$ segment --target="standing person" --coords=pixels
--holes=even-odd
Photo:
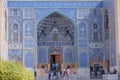
[[[113,74],[117,74],[117,70],[115,69],[113,69]]]
[[[48,80],[52,79],[51,78],[51,71],[49,71],[48,76]]]
[[[56,70],[56,64],[54,62],[52,65],[52,69],[53,71]]]
[[[57,73],[57,79],[60,79],[62,74],[60,69]]]
[[[67,80],[71,79],[70,78],[69,74],[70,76],[70,71],[69,67],[66,71]]]
[[[64,68],[63,70],[62,74],[63,72],[62,76],[64,77],[66,73],[66,70]]]
[[[37,80],[37,73],[35,69],[34,72],[34,80]]]
[[[51,71],[50,76],[50,80],[53,80],[54,78],[54,73],[55,72]]]
[[[53,73],[54,74],[53,77],[54,80],[56,80],[56,76],[57,74],[55,69]]]
[[[68,77],[70,73],[70,69],[69,70],[68,68],[66,73]]]
[[[105,72],[104,69],[101,69],[101,73],[102,75],[106,73]]]
[[[62,78],[62,70],[60,70],[60,75]]]
[[[97,79],[97,70],[94,70],[95,76]]]

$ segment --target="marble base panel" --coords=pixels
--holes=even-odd
[[[83,79],[90,79],[90,69],[88,68],[78,68],[78,72],[77,75],[78,73],[78,78]]]

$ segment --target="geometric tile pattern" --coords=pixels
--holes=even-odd
[[[102,21],[100,17],[91,16],[89,19],[89,26],[88,24],[89,28],[88,26],[89,30],[88,28],[89,32],[88,35],[89,33],[89,42],[91,43],[98,42],[96,43],[101,43],[103,40],[103,35],[102,37],[103,33],[102,35],[103,30],[102,29],[102,24],[101,26],[102,22]],[[101,24],[98,24],[99,23]],[[94,27],[93,28],[93,26],[94,26]]]
[[[22,42],[22,26],[19,20],[13,19],[14,20],[9,20],[9,28],[8,26],[9,31],[8,29],[9,33],[8,31],[9,35],[8,33],[9,37],[8,35],[9,41],[8,42],[16,43],[17,42]],[[17,29],[13,29],[14,26],[15,28],[15,24],[18,28]]]
[[[25,21],[24,28],[23,26],[24,32],[24,37],[29,37],[33,36],[33,21]]]
[[[72,63],[73,61],[73,53],[72,49],[68,48],[66,50],[65,48],[64,55],[64,63]]]
[[[26,49],[33,49],[34,45],[34,43],[33,38],[25,38],[23,41],[23,48]]]
[[[30,51],[24,51],[24,63],[25,67],[29,68],[33,68],[34,66],[34,56],[33,51],[29,50]]]
[[[114,0],[103,0],[103,4],[104,2],[103,6],[107,11],[108,12],[109,20],[109,36],[106,32],[105,35],[105,39],[108,39],[109,37],[109,51],[110,59],[109,57],[110,62],[110,66],[113,67],[117,66],[116,65],[116,53],[115,55],[116,51],[116,47],[115,49],[116,44],[115,41],[116,43],[115,36],[116,38],[115,33],[115,11],[114,13],[115,9],[114,11],[115,7]]]
[[[12,8],[14,9],[9,9],[9,14],[7,15],[14,17],[21,17],[22,15],[22,10],[20,9]]]
[[[31,9],[27,9],[29,8],[23,10],[23,18],[25,19],[29,19],[33,18],[33,10]]]
[[[103,46],[103,44],[101,43],[90,43],[89,46],[91,48],[102,48]]]
[[[89,9],[78,9],[77,12],[77,19],[87,19],[89,14]]]
[[[8,48],[11,49],[22,49],[22,44],[8,44]]]
[[[66,1],[62,2],[58,1],[54,2],[48,2],[50,1],[42,2],[34,1],[34,4],[32,1],[28,3],[27,1],[20,1],[22,2],[16,1],[10,1],[9,0],[8,5],[9,8],[13,7],[20,8],[18,7],[25,8],[29,8],[27,7],[32,8],[41,8],[39,7],[44,8],[89,8],[87,7],[92,8],[98,7],[99,8],[103,6],[103,5],[102,1],[93,1],[95,2],[91,1],[93,2],[89,1],[84,2],[86,1],[82,2],[83,1],[79,2],[70,2]]]
[[[35,24],[37,23],[37,26],[39,22],[47,16],[55,12],[57,12],[63,15],[64,16],[66,16],[66,18],[70,18],[68,19],[72,21],[72,23],[77,23],[76,22],[76,18],[75,20],[76,16],[76,10],[74,9],[69,9],[63,8],[65,9],[60,9],[50,8],[52,9],[48,8],[46,9],[40,8],[34,10],[35,12],[34,11],[35,15],[34,13],[35,17],[34,15],[35,19],[34,19],[36,23]],[[75,24],[75,25],[76,25],[77,24]]]
[[[39,46],[60,46],[58,47],[63,46],[72,46],[73,44],[73,43],[69,41],[70,42],[64,41],[56,42],[52,41],[46,42],[48,41],[44,42],[46,41],[40,41],[36,44]]]
[[[89,53],[89,59],[92,60],[103,60],[103,46],[102,41],[103,43],[102,36],[102,13],[100,9],[103,7],[103,3],[102,1],[98,1],[76,2],[66,2],[68,1],[62,2],[58,1],[54,2],[41,2],[37,1],[31,2],[20,1],[22,2],[16,1],[8,1],[8,8],[12,11],[10,12],[9,13],[9,35],[9,48],[8,55],[10,60],[23,60],[23,55],[22,44],[11,44],[14,43],[12,37],[14,32],[12,28],[14,23],[18,24],[18,30],[14,31],[18,33],[18,37],[15,37],[15,39],[18,39],[18,42],[22,42],[23,40],[23,49],[32,49],[35,47],[34,42],[33,35],[35,35],[33,29],[34,24],[38,24],[38,20],[40,21],[42,18],[54,12],[59,12],[71,19],[71,21],[75,23],[78,22],[77,27],[78,28],[76,34],[75,39],[79,39],[74,41],[78,42],[78,46],[76,46],[80,48],[76,48],[79,54],[78,59],[79,62],[78,63],[80,67],[87,67],[88,65],[88,59],[87,61],[88,56],[87,53]],[[114,16],[113,5],[105,6],[104,4],[105,8],[109,9],[111,20],[110,21],[110,32],[112,32],[110,36],[109,45],[110,53],[108,53],[112,56],[110,57],[111,61],[110,65],[115,65],[115,56],[116,58],[115,52],[116,54],[115,47],[115,42],[114,25],[115,25],[114,21]],[[47,47],[48,45],[53,46],[59,46],[63,45],[68,46],[68,44],[63,42],[55,43],[54,44],[51,42],[47,43],[44,43],[44,39],[42,44],[42,46],[47,45],[46,47],[42,48],[43,47],[38,48],[37,58],[39,63],[48,63]],[[33,67],[34,55],[33,56],[34,51],[24,51],[25,65],[27,67]],[[73,62],[73,50],[69,48],[64,48],[64,52],[63,56],[64,60],[65,63],[69,63]],[[95,31],[98,35],[97,34],[98,40],[99,41],[95,43],[93,39],[94,39],[94,35],[93,34]],[[99,29],[93,29],[93,24],[95,23],[99,24]],[[97,16],[93,15],[93,8],[99,9],[97,11]],[[87,47],[88,49],[88,51],[83,51],[79,50],[79,49]],[[105,3],[105,1],[110,3],[111,4],[113,0],[103,0]],[[106,34],[104,39],[108,39],[108,34]],[[10,9],[12,8],[21,8],[19,9]],[[34,12],[34,11],[38,11],[37,14],[35,13]],[[69,33],[68,30],[67,33]],[[84,63],[82,62],[83,60],[84,62]],[[89,29],[86,28],[88,27]],[[76,20],[77,18],[77,22]],[[23,33],[22,31],[23,29]],[[23,38],[22,36],[23,34]],[[29,59],[30,57],[30,61]]]
[[[22,61],[23,59],[23,54],[22,50],[8,50],[8,54],[9,60],[14,61]]]
[[[83,68],[84,66],[84,68],[87,67],[88,67],[88,57],[86,52],[81,52],[79,56],[80,56],[79,59],[79,67]]]
[[[87,27],[85,22],[80,22],[79,25],[79,35],[82,36],[86,36],[87,32],[86,29],[87,31],[86,27]]]
[[[38,58],[38,63],[48,63],[47,58],[48,60],[48,57],[46,49],[41,47],[40,49],[39,47],[37,53],[38,51],[37,58],[38,56],[37,60]]]
[[[88,60],[103,60],[103,51],[101,50],[99,50],[99,48],[101,49],[103,48],[102,39],[102,26],[103,25],[99,25],[99,28],[94,30],[93,27],[93,23],[100,23],[102,24],[102,19],[98,19],[102,16],[101,11],[100,9],[92,8],[94,9],[77,9],[77,20],[78,32],[78,36],[79,34],[77,41],[78,39],[77,43],[78,41],[78,47],[80,48],[77,48],[78,53],[80,53],[80,55],[76,54],[80,57],[78,57],[78,61],[79,67],[88,67],[88,62],[89,64]],[[96,9],[96,15],[93,14],[93,11]],[[94,34],[93,36],[93,32],[96,32],[95,36]],[[95,40],[93,39],[98,40],[97,42],[93,41]],[[85,49],[84,51],[81,49]],[[86,54],[89,53],[89,55]],[[92,48],[93,50],[90,49]]]
[[[79,40],[79,47],[87,47],[88,45],[87,40],[85,39],[81,39],[83,40]]]
[[[101,48],[90,48],[89,59],[92,60],[103,60],[104,59],[103,56],[103,49]]]

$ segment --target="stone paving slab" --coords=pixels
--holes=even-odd
[[[101,79],[78,79],[76,75],[70,75],[68,78],[67,76],[63,78],[62,77],[58,77],[60,78],[55,80],[103,80]],[[48,80],[48,75],[47,74],[45,75],[39,75],[37,78],[37,80]]]

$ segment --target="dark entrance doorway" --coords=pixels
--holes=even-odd
[[[53,66],[55,65],[55,69],[57,70],[61,70],[61,57],[62,59],[61,54],[50,54],[50,69],[53,70]]]
[[[101,60],[90,60],[90,75],[92,79],[102,79],[102,73],[101,73],[103,69],[103,61]]]

